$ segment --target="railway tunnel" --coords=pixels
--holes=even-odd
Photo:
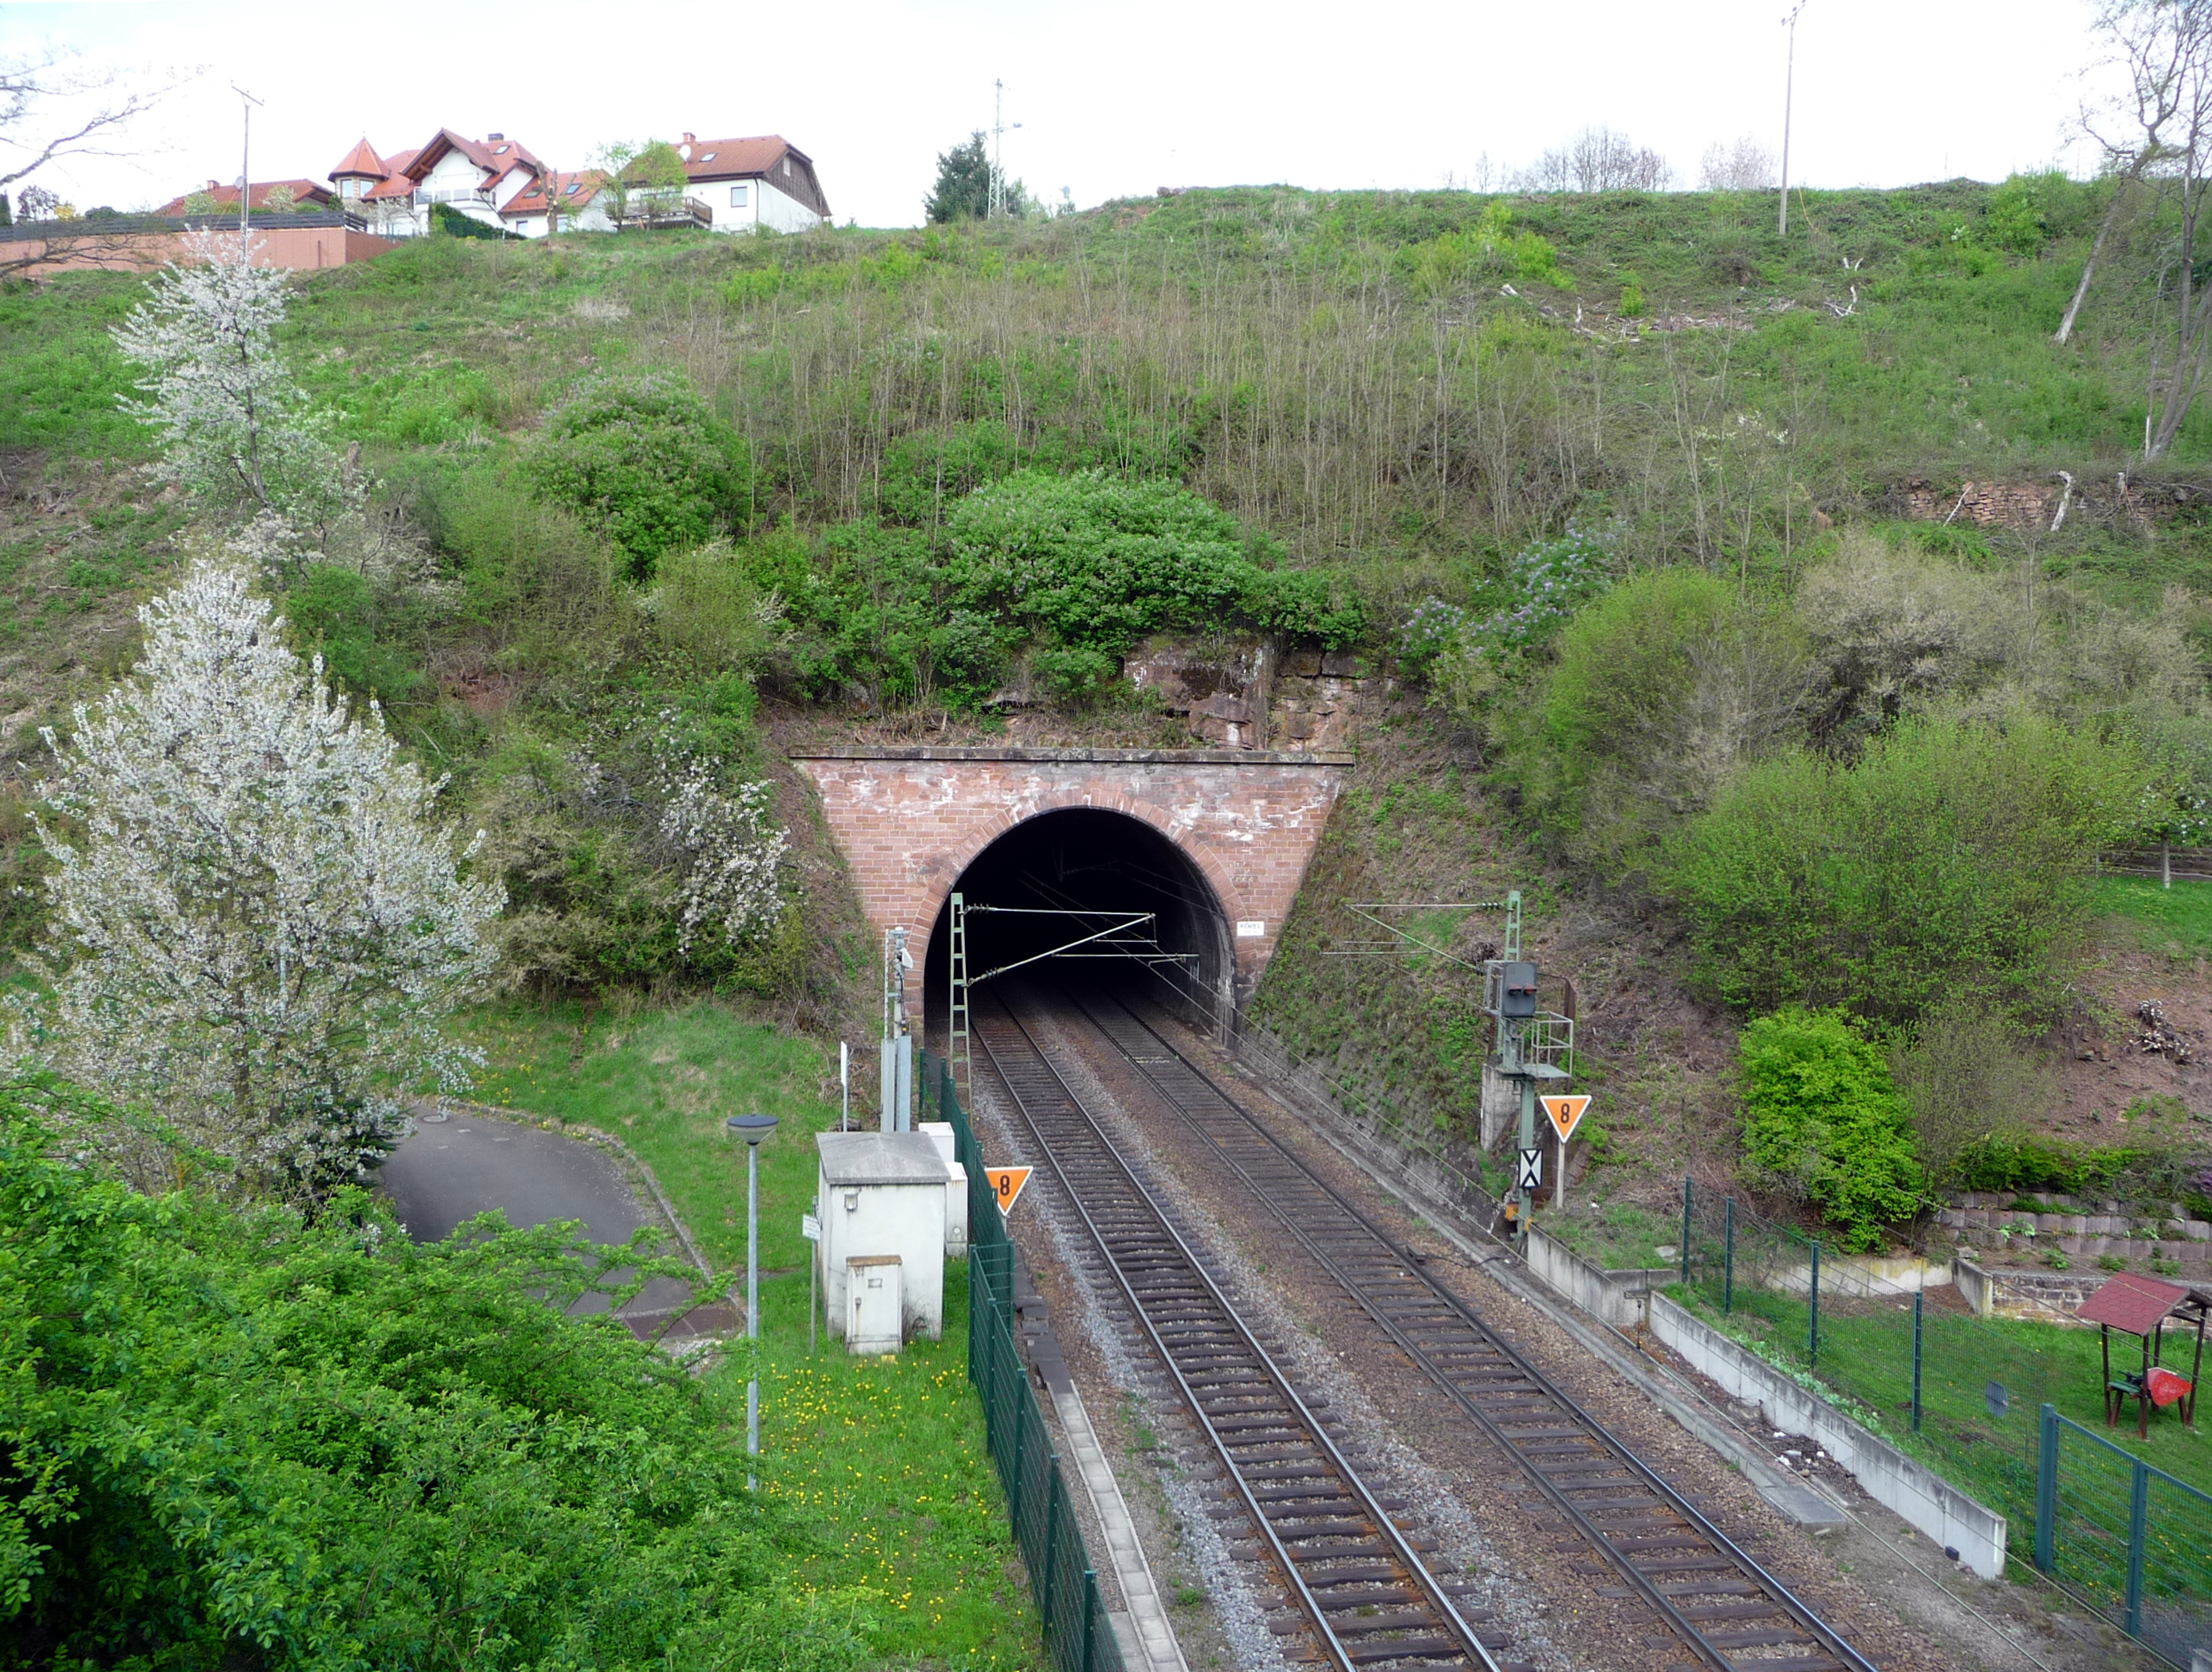
[[[930,932],[923,971],[924,1012],[933,1019],[946,1016],[950,983],[954,895],[965,907],[970,980],[978,988],[1070,977],[1138,989],[1203,1025],[1218,1025],[1235,1006],[1233,922],[1206,875],[1175,842],[1143,820],[1110,808],[1067,807],[1038,813],[997,836],[964,867],[940,906]]]
[[[1159,997],[1172,992],[1213,1023],[1229,1020],[1249,999],[1272,953],[1351,760],[1348,755],[1295,750],[861,745],[793,752],[792,760],[811,779],[869,923],[878,937],[903,926],[922,969],[920,1020],[924,1038],[941,1038],[948,986],[950,897],[993,907],[971,920],[971,976],[1075,938],[1072,913],[1122,913],[1150,920],[1124,934],[1118,953],[1135,953],[1140,934],[1157,943],[1138,964]]]

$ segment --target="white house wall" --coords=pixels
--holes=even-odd
[[[706,204],[713,214],[713,229],[720,233],[751,232],[764,227],[778,232],[801,232],[820,224],[821,217],[766,180],[756,176],[742,178],[692,181],[686,194]],[[746,205],[735,208],[729,202],[731,187],[746,187]]]
[[[756,182],[755,197],[759,200],[756,214],[758,224],[783,233],[804,232],[820,224],[822,217],[769,182]]]

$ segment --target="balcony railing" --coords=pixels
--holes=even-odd
[[[465,203],[471,202],[491,206],[493,200],[492,195],[487,190],[469,188],[448,188],[427,190],[418,188],[413,194],[413,202],[418,208],[440,203]]]
[[[712,207],[694,198],[677,198],[655,193],[651,195],[633,193],[623,207],[619,224],[624,227],[652,228],[691,225],[710,230],[714,222]]]

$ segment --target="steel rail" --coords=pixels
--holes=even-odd
[[[1878,1672],[1870,1661],[1592,1415],[1495,1333],[1463,1300],[1421,1269],[1423,1262],[1315,1173],[1181,1050],[1127,1007],[1112,1000],[1125,1020],[1201,1085],[1236,1123],[1390,1255],[1404,1277],[1419,1284],[1606,1452],[1738,1571],[1824,1653],[1850,1672]],[[1819,1660],[1766,1659],[1744,1663],[1710,1639],[1558,1482],[1549,1477],[1512,1434],[1464,1389],[1446,1369],[1313,1234],[1310,1219],[1288,1210],[1280,1190],[1264,1186],[1203,1118],[1079,997],[1063,989],[1063,996],[1268,1209],[1408,1357],[1519,1464],[1546,1497],[1715,1672],[1742,1672],[1747,1664],[1780,1672],[1820,1667]]]
[[[1504,1672],[1406,1537],[1209,1274],[1196,1255],[1018,1016],[1001,999],[1000,1009],[1033,1062],[1048,1074],[1082,1130],[1087,1128],[1097,1157],[1110,1166],[1128,1195],[1179,1256],[1184,1276],[1210,1299],[1214,1310],[1360,1509],[1395,1562],[1472,1668]],[[1344,1672],[1392,1660],[1437,1661],[1433,1651],[1394,1656],[1355,1651],[1345,1644],[1261,1501],[1230,1443],[1218,1427],[1106,1233],[1062,1162],[1063,1147],[1052,1141],[990,1036],[989,1027],[980,1024],[974,1034],[1071,1205],[1083,1224],[1180,1393],[1197,1419],[1328,1658]],[[1346,1566],[1346,1552],[1330,1551],[1324,1559]]]

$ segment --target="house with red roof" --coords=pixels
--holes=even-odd
[[[378,233],[397,237],[429,232],[436,206],[445,205],[470,219],[492,227],[503,226],[502,213],[511,201],[535,187],[548,170],[528,148],[496,131],[477,141],[442,128],[424,146],[384,157],[363,137],[329,175],[343,204],[362,214]]]
[[[729,232],[770,229],[784,233],[807,230],[830,218],[830,210],[811,159],[778,136],[702,140],[686,131],[675,148],[685,163],[689,197],[710,209],[713,230]]]
[[[497,132],[472,141],[443,128],[424,146],[388,156],[380,155],[364,136],[329,175],[343,206],[362,214],[377,232],[396,237],[430,231],[435,205],[444,204],[478,222],[530,237],[547,236],[557,214],[559,230],[617,231],[605,176],[596,171],[557,174],[526,148]],[[635,203],[627,220],[638,225],[688,222],[720,231],[804,231],[829,218],[830,209],[811,159],[778,136],[701,141],[688,131],[676,147],[688,175],[681,206]]]
[[[558,230],[604,232],[618,229],[608,212],[604,175],[596,170],[549,173],[507,203],[499,214],[502,223],[511,231],[524,237],[543,237],[555,229],[551,222],[557,211]]]
[[[335,195],[330,188],[308,178],[253,183],[250,209],[258,212],[269,210],[269,194],[280,187],[290,192],[292,206],[303,211],[326,207],[333,202]],[[215,213],[225,211],[235,220],[240,194],[237,185],[222,185],[211,178],[202,190],[180,195],[151,213],[159,215],[174,217],[187,214],[187,205],[195,196],[213,199]]]

